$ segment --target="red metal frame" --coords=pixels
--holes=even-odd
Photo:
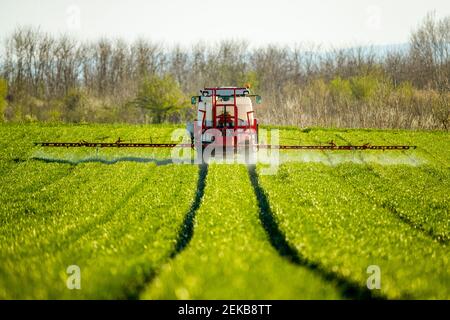
[[[227,148],[227,138],[226,134],[227,130],[233,129],[233,133],[234,142],[232,146],[236,148],[238,144],[238,134],[236,134],[237,129],[250,130],[254,130],[255,134],[257,131],[257,121],[255,118],[252,125],[250,122],[249,114],[254,112],[253,110],[247,112],[247,125],[239,125],[238,108],[236,98],[237,98],[236,91],[239,90],[249,90],[246,88],[229,88],[212,87],[208,88],[204,88],[205,91],[211,91],[212,124],[212,126],[207,126],[204,120],[206,115],[206,111],[200,110],[203,114],[202,128],[201,129],[202,134],[209,129],[216,129],[222,132],[222,141],[216,142]],[[217,118],[221,116],[217,116],[217,107],[234,108],[234,116],[229,117],[234,119],[234,126],[230,128],[226,126],[218,126]],[[228,90],[233,91],[233,103],[217,103],[217,90]]]
[[[198,111],[203,113],[202,120],[202,129],[204,125],[205,126],[206,111],[207,110],[198,110]]]

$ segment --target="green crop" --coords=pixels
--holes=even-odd
[[[202,299],[301,299],[406,298],[421,299],[450,298],[449,246],[450,228],[450,166],[450,134],[437,131],[313,129],[280,128],[280,144],[342,144],[417,145],[417,150],[397,151],[280,151],[281,165],[274,175],[262,175],[263,163],[255,166],[214,164],[206,166],[171,164],[169,149],[143,149],[45,148],[32,145],[36,141],[101,141],[168,142],[176,125],[113,125],[1,124],[0,131],[0,298],[43,299],[99,298]],[[69,265],[78,265],[81,271],[81,290],[69,290],[66,285]],[[381,269],[381,289],[367,289],[368,267],[374,265]]]
[[[245,167],[236,165],[212,165],[209,170],[203,202],[196,215],[194,236],[186,250],[162,268],[161,273],[144,293],[143,298],[160,299],[277,299],[297,298],[339,298],[339,293],[333,282],[329,283],[305,266],[297,266],[288,260],[281,257],[271,245],[259,218],[257,201]]]
[[[58,157],[64,150],[55,150],[44,157],[26,158],[19,161],[10,160],[12,164],[1,177],[0,246],[0,298],[124,298],[137,296],[142,283],[151,277],[157,266],[169,257],[174,248],[185,214],[189,209],[196,192],[190,186],[196,183],[197,171],[196,167],[171,165],[157,166],[153,163],[139,163],[128,161],[107,165],[95,161],[79,162],[66,162],[64,157]],[[65,283],[67,277],[66,268],[74,263],[82,269],[82,290],[67,290]],[[34,134],[41,135],[43,131],[29,129],[25,139],[29,145],[24,144],[17,156],[32,155],[30,142]],[[18,137],[26,134],[19,126],[16,131],[8,137],[14,146],[23,143]],[[83,159],[82,150],[69,153],[73,159]],[[55,138],[68,139],[81,133],[69,129],[70,134]],[[4,153],[6,163],[13,157]],[[60,162],[47,162],[52,159],[64,160]],[[91,133],[86,129],[88,138]]]
[[[65,297],[69,298],[92,297],[112,298],[132,296],[143,281],[151,275],[157,265],[169,256],[175,244],[179,228],[194,196],[194,190],[184,187],[195,183],[196,172],[195,167],[169,165],[162,167],[132,164],[117,164],[107,167],[96,164],[85,164],[75,167],[70,174],[33,192],[27,193],[30,199],[23,199],[24,193],[10,194],[6,201],[12,205],[6,208],[9,214],[14,214],[16,218],[2,226],[0,250],[2,258],[0,284],[0,296],[7,298],[48,298]],[[65,289],[65,268],[73,263],[81,267],[83,278],[83,290],[73,291]]]
[[[379,193],[370,193],[371,187],[366,185],[367,179],[357,180],[365,172],[370,178],[370,170],[363,165],[342,164],[337,167],[332,167],[321,164],[291,164],[282,166],[276,176],[262,176],[262,185],[266,191],[272,208],[288,241],[292,244],[310,260],[319,265],[322,269],[331,270],[362,285],[368,277],[367,266],[378,265],[381,270],[382,280],[381,294],[389,298],[449,298],[450,279],[449,266],[449,250],[447,245],[436,240],[429,233],[419,229],[399,217],[397,213],[393,213],[391,207],[386,207]],[[406,210],[403,203],[398,204],[392,200],[390,205],[400,211]],[[425,190],[416,190],[418,198]],[[412,215],[417,204],[411,203]],[[356,180],[351,183],[346,183],[352,179]],[[408,192],[399,188],[400,192]],[[413,168],[410,173],[414,174]]]
[[[419,230],[442,243],[448,244],[450,239],[450,199],[449,195],[450,185],[450,175],[448,170],[426,165],[415,167],[401,165],[397,166],[382,166],[376,164],[369,166],[339,166],[334,173],[340,177],[357,191],[364,195],[379,206],[388,210],[396,217],[412,227]]]

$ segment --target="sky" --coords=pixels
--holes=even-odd
[[[96,39],[100,37],[121,38],[131,41],[144,37],[170,45],[179,44],[187,46],[198,41],[210,42],[226,39],[237,39],[248,40],[251,45],[257,46],[272,43],[284,45],[292,45],[302,43],[339,47],[345,47],[359,45],[387,45],[407,42],[411,31],[429,11],[435,11],[438,18],[450,15],[450,0],[352,0],[311,0],[307,1],[295,0],[229,0],[225,1],[189,0],[128,0],[124,1],[108,0],[0,0],[0,38],[4,39],[18,26],[39,26],[41,30],[55,34],[66,34],[83,39]]]

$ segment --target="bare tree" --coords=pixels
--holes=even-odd
[[[421,87],[435,87],[442,91],[449,90],[450,66],[450,17],[446,17],[440,20],[435,19],[435,13],[429,13],[414,32],[411,34],[410,43],[411,46],[410,50],[411,66],[414,73],[414,82]]]
[[[82,101],[80,105],[90,109],[83,112],[93,121],[98,121],[97,114],[111,114],[111,118],[103,117],[101,122],[121,115],[120,120],[136,122],[143,121],[143,113],[130,108],[144,80],[155,76],[163,78],[169,75],[187,96],[203,87],[227,85],[241,86],[250,78],[258,84],[259,93],[265,96],[264,105],[259,114],[260,119],[270,123],[302,125],[364,126],[431,128],[448,128],[450,63],[450,17],[437,20],[434,14],[428,14],[412,33],[408,47],[391,48],[388,52],[381,52],[371,46],[323,50],[320,46],[310,45],[285,46],[273,45],[251,48],[247,42],[230,40],[213,43],[198,42],[189,48],[180,46],[166,47],[159,43],[144,39],[130,43],[120,39],[113,40],[105,38],[93,42],[79,41],[67,36],[56,37],[33,28],[17,28],[6,41],[0,63],[1,76],[7,80],[9,107],[27,113],[35,110],[34,103],[44,112],[35,114],[45,120],[52,109],[65,113],[67,102]],[[62,119],[82,119],[75,114]],[[367,96],[376,96],[371,101]]]

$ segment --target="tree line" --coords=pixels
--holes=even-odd
[[[247,82],[266,99],[258,115],[262,122],[306,126],[316,125],[358,127],[448,128],[450,80],[450,16],[439,20],[430,12],[411,33],[408,44],[382,51],[376,47],[358,47],[325,50],[317,45],[275,46],[251,47],[247,41],[221,41],[214,44],[198,43],[189,48],[180,46],[166,47],[159,43],[144,39],[140,39],[130,43],[123,40],[102,38],[96,41],[80,41],[67,36],[54,36],[34,28],[17,28],[4,42],[4,49],[0,61],[0,74],[6,83],[0,119],[11,121],[70,121],[129,122],[133,123],[170,121],[181,122],[196,116],[184,102],[204,86],[241,86]],[[165,113],[148,101],[159,101],[164,106],[164,94],[177,97],[178,107],[168,108]],[[147,95],[146,88],[151,88]]]

